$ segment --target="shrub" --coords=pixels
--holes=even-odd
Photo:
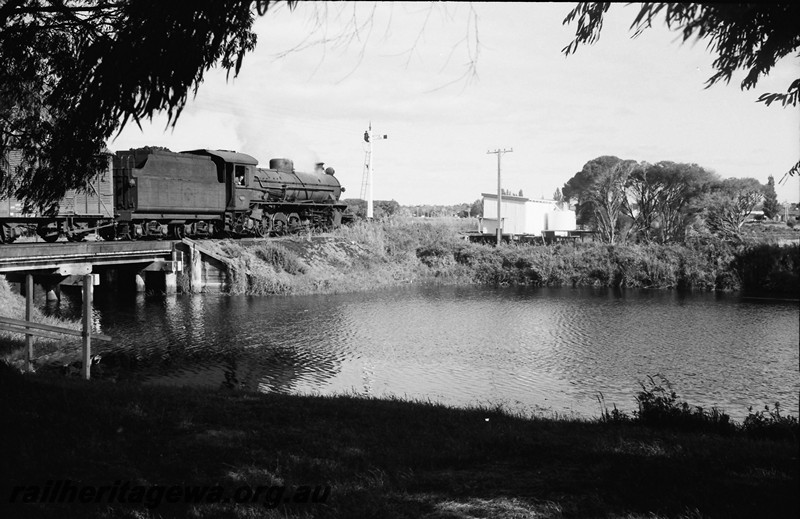
[[[800,245],[782,246],[766,244],[757,244],[742,248],[737,254],[733,264],[735,270],[741,278],[742,289],[753,292],[789,293],[796,294],[800,289]]]
[[[416,249],[416,256],[421,262],[431,268],[440,268],[445,267],[453,263],[453,255],[451,250],[439,244],[423,245]]]
[[[729,415],[714,407],[709,411],[697,406],[692,406],[680,400],[667,379],[660,374],[652,376],[648,376],[649,387],[640,382],[642,389],[636,396],[638,410],[633,412],[633,416],[620,410],[614,405],[612,411],[607,408],[602,393],[598,393],[597,400],[601,407],[600,422],[612,424],[639,424],[655,427],[668,427],[688,431],[710,432],[726,435],[734,433],[741,433],[755,439],[797,440],[800,435],[800,428],[797,417],[781,415],[779,402],[772,409],[767,405],[764,410],[754,412],[750,406],[749,413],[742,424],[732,421]]]
[[[772,410],[767,404],[763,411],[758,411],[754,412],[752,407],[748,408],[749,413],[742,425],[742,429],[750,436],[755,438],[780,439],[788,439],[797,440],[800,429],[797,417],[791,416],[782,416],[780,412],[780,406],[777,401]]]
[[[637,421],[646,425],[665,426],[688,430],[710,431],[726,434],[735,430],[735,425],[730,421],[730,416],[716,408],[707,411],[698,406],[691,406],[687,403],[680,400],[667,379],[659,374],[647,377],[650,383],[649,388],[640,382],[642,389],[636,396],[638,411],[633,412]]]
[[[305,268],[299,259],[297,255],[290,251],[280,244],[271,242],[266,242],[254,250],[254,253],[257,258],[273,266],[278,272],[282,271],[292,275],[301,274],[305,273]]]

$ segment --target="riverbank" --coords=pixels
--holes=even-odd
[[[798,448],[795,440],[758,440],[740,433],[721,434],[666,427],[652,428],[631,423],[517,416],[498,409],[456,409],[434,404],[346,397],[319,397],[139,386],[22,375],[2,367],[0,412],[4,417],[2,449],[4,501],[15,495],[9,517],[230,517],[425,517],[430,518],[515,517],[796,517],[800,509],[796,499]],[[109,487],[128,504],[96,497],[97,503],[22,503],[39,500],[45,488],[66,480],[79,489]],[[181,491],[166,487],[206,486],[220,491],[188,505]],[[238,497],[256,502],[233,503],[234,491]],[[288,500],[276,499],[282,487]],[[319,492],[304,494],[303,486]],[[233,500],[215,503],[217,496]]]
[[[86,383],[73,377],[19,374],[0,364],[0,412],[5,420],[0,444],[2,492],[11,517],[204,517],[425,517],[429,518],[606,517],[795,517],[800,510],[794,495],[798,480],[798,436],[768,439],[717,422],[697,429],[685,412],[677,417],[691,426],[663,424],[648,426],[609,410],[605,420],[579,420],[555,416],[525,416],[499,408],[458,409],[429,403],[350,397],[323,397],[150,386],[94,380]],[[538,268],[517,262],[532,253],[560,262],[556,247],[498,249],[466,244],[442,228],[388,226],[379,231],[374,226],[343,231],[364,235],[275,239],[233,256],[246,264],[251,253],[287,282],[283,293],[292,293],[291,280],[304,280],[305,287],[326,290],[371,288],[347,283],[379,283],[474,282],[476,272],[524,272]],[[469,266],[456,260],[454,251],[486,253]],[[21,308],[21,299],[0,285],[0,301]],[[185,490],[207,493],[197,502],[185,503]],[[619,251],[586,244],[584,253]],[[75,504],[56,504],[60,494],[68,498],[75,492]],[[250,262],[251,277],[262,266]]]
[[[754,294],[796,297],[800,289],[800,244],[784,245],[756,240],[737,246],[709,238],[696,238],[683,245],[576,243],[544,245],[505,244],[498,247],[467,242],[463,239],[458,221],[432,223],[418,219],[392,219],[379,222],[360,222],[341,228],[331,235],[295,237],[244,244],[231,239],[209,245],[235,267],[230,292],[257,295],[349,292],[412,283],[475,284],[672,289],[715,291],[742,291]]]

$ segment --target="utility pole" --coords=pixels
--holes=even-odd
[[[368,193],[367,194],[367,219],[373,219],[373,172],[374,174],[373,165],[373,142],[375,138],[379,139],[387,139],[389,135],[374,135],[372,130],[371,121],[368,129],[364,134],[364,139],[369,145],[369,154],[367,176]]]
[[[497,243],[498,247],[501,243],[501,224],[502,220],[501,215],[502,191],[501,184],[501,157],[503,153],[513,152],[513,148],[502,150],[498,149],[494,151],[487,151],[487,154],[497,154],[497,227],[496,231]]]

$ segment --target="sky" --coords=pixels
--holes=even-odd
[[[653,163],[661,161],[695,163],[723,177],[753,177],[765,184],[772,174],[780,202],[800,202],[800,177],[778,183],[800,157],[800,107],[766,106],[755,101],[763,92],[785,92],[792,80],[800,76],[800,60],[792,56],[783,59],[753,90],[740,90],[742,74],[707,89],[704,82],[713,75],[714,56],[704,42],[685,42],[659,22],[634,40],[629,27],[638,12],[636,5],[614,4],[607,14],[599,41],[566,58],[561,50],[573,39],[576,25],[561,24],[574,3],[349,2],[335,3],[300,3],[293,12],[281,3],[255,22],[259,42],[234,79],[220,69],[208,70],[196,96],[190,99],[173,129],[163,116],[141,125],[129,124],[108,146],[114,151],[150,145],[177,151],[202,148],[236,150],[256,157],[264,168],[271,158],[291,158],[299,171],[312,171],[317,161],[334,168],[348,198],[361,198],[368,146],[362,137],[371,123],[374,133],[388,137],[373,142],[374,199],[398,201],[401,205],[469,203],[497,189],[497,149],[512,151],[501,155],[502,187],[532,198],[549,197],[592,159],[605,155]]]

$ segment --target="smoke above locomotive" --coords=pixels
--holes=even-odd
[[[313,172],[296,171],[292,160],[281,158],[270,159],[269,168],[258,167],[258,160],[247,154],[224,150],[199,149],[176,153],[164,149],[148,147],[114,153],[109,158],[109,171],[99,175],[90,183],[77,204],[74,193],[60,204],[56,215],[20,214],[11,210],[19,205],[12,200],[0,202],[0,242],[9,242],[34,230],[46,241],[54,241],[63,235],[74,242],[95,231],[105,240],[154,238],[271,236],[311,229],[326,230],[341,224],[346,205],[339,201],[344,189],[335,176],[335,171],[319,163]]]

